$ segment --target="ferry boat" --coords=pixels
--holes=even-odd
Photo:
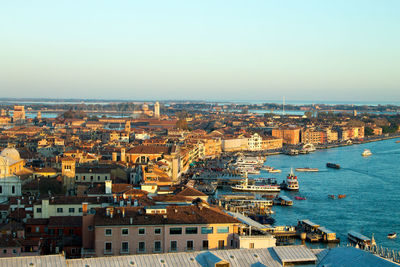
[[[362,153],[361,155],[365,157],[367,156],[371,156],[372,154],[372,153],[369,149],[365,149]]]
[[[326,166],[329,168],[340,169],[340,165],[338,164],[331,163],[327,163]]]
[[[306,167],[302,168],[296,168],[295,171],[300,172],[317,172],[320,170],[317,168],[313,168]]]
[[[249,166],[239,166],[241,167],[237,167],[237,170],[243,173],[254,174],[260,174],[260,171],[253,167]]]
[[[277,179],[275,178],[255,178],[254,181],[256,183],[264,184],[269,185],[277,185]]]
[[[280,188],[279,185],[249,185],[247,175],[243,184],[237,185],[231,187],[233,191],[237,191],[254,192],[280,192]]]
[[[357,232],[353,231],[349,231],[348,234],[348,239],[352,242],[358,245],[362,248],[363,248],[366,246],[371,246],[371,239]]]
[[[286,179],[287,180],[283,182],[281,186],[282,186],[283,189],[290,191],[298,191],[299,189],[299,185],[298,181],[297,176],[295,176],[291,168],[291,172],[288,175]]]

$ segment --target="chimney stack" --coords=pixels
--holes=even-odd
[[[112,180],[106,180],[105,183],[105,193],[108,194],[112,194]]]
[[[83,202],[82,205],[82,211],[83,215],[87,215],[88,207],[88,203],[87,202]]]

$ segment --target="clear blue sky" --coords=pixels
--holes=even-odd
[[[314,0],[261,1],[207,0],[197,1],[185,0],[181,1],[87,0],[37,0],[33,1],[5,0],[0,2],[0,97],[20,97],[149,99],[276,100],[285,96],[287,100],[297,100],[400,101],[400,1],[396,0],[338,0],[332,1]]]

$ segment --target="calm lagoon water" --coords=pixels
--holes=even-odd
[[[337,233],[342,245],[347,243],[347,231],[352,230],[358,231],[371,238],[373,232],[378,244],[391,249],[400,250],[400,238],[391,240],[386,237],[389,232],[400,232],[400,143],[395,143],[397,138],[383,141],[317,151],[307,155],[291,156],[283,155],[269,156],[265,164],[283,170],[278,174],[272,174],[261,172],[261,174],[253,177],[275,177],[280,182],[285,179],[291,168],[306,167],[319,168],[320,171],[315,173],[297,172],[300,186],[300,192],[282,192],[281,195],[288,195],[292,200],[296,196],[303,196],[308,199],[304,201],[294,200],[294,205],[290,207],[273,206],[275,212],[273,216],[276,220],[275,225],[295,225],[299,219],[308,219]],[[342,168],[338,170],[325,168],[327,162],[339,163]],[[347,198],[334,200],[327,197],[331,194],[346,194]],[[362,157],[361,154],[365,148],[372,150],[373,155],[369,157]]]

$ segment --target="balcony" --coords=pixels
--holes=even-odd
[[[146,253],[146,250],[144,249],[137,249],[137,254],[142,254]]]
[[[129,249],[120,249],[120,254],[129,254]]]
[[[113,251],[111,250],[106,250],[105,248],[104,253],[104,255],[112,255],[113,253]]]

